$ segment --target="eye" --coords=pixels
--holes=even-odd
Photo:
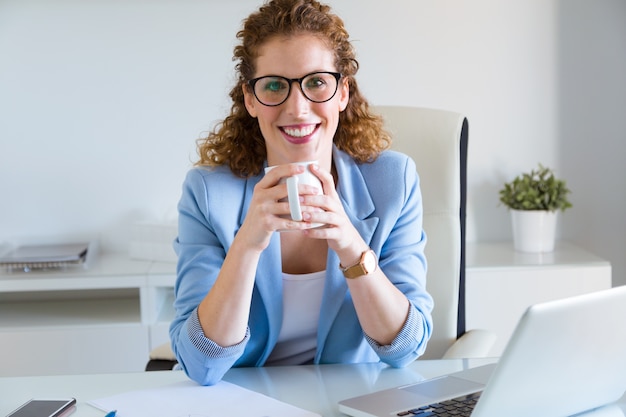
[[[260,84],[262,91],[270,93],[275,93],[283,91],[288,89],[288,84],[283,80],[279,78],[275,78],[267,77],[269,78],[260,80]]]
[[[320,74],[315,74],[308,77],[305,81],[305,88],[310,89],[320,89],[325,87],[328,83],[324,76]]]

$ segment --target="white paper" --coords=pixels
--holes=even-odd
[[[181,382],[157,388],[128,392],[91,401],[90,404],[105,411],[117,410],[117,417],[221,417],[225,416],[232,417],[320,417],[318,414],[301,409],[258,393],[224,381],[212,386],[201,386],[191,381]]]

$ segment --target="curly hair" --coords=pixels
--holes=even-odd
[[[303,34],[311,34],[322,39],[335,54],[336,68],[347,81],[349,88],[349,101],[346,109],[340,113],[338,127],[333,140],[337,147],[347,153],[359,163],[372,162],[391,144],[390,135],[383,129],[383,121],[381,117],[370,112],[369,105],[359,89],[354,76],[360,68],[343,22],[337,15],[331,13],[330,7],[315,0],[270,0],[245,20],[237,36],[241,43],[234,48],[233,62],[236,60],[237,82],[230,92],[232,103],[230,115],[220,122],[208,136],[197,140],[199,159],[195,165],[214,166],[228,164],[232,172],[241,177],[247,177],[260,173],[267,156],[266,146],[257,120],[249,115],[245,106],[242,87],[254,77],[256,60],[260,47],[269,40],[278,36],[288,37]]]

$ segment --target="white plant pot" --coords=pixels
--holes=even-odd
[[[554,250],[557,219],[558,212],[532,210],[528,211],[520,210],[511,210],[511,216],[513,229],[514,243],[515,250],[523,252],[539,253],[544,252],[550,252]]]

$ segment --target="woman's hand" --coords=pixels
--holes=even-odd
[[[323,195],[308,195],[303,197],[303,204],[318,209],[303,211],[304,221],[316,223],[325,223],[325,227],[304,230],[304,233],[311,238],[326,239],[330,248],[337,253],[342,265],[351,265],[357,262],[362,254],[368,247],[346,214],[340,199],[331,173],[321,170],[318,165],[312,164],[309,169],[321,180],[323,188]]]
[[[302,173],[307,167],[296,164],[284,164],[272,169],[256,184],[246,218],[238,234],[244,236],[246,242],[260,252],[268,246],[272,232],[279,230],[303,230],[310,227],[306,220],[301,222],[291,220],[289,205],[287,198],[287,186],[284,182],[280,182],[282,178],[296,175]],[[314,187],[300,184],[299,188],[300,200],[303,212],[316,211],[311,207],[307,207],[306,198],[317,191]]]

